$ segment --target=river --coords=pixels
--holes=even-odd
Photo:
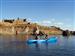
[[[27,44],[26,41],[27,37],[31,37],[30,36],[26,36],[25,34],[25,36],[23,35],[15,36],[17,35],[12,36],[4,35],[0,35],[0,56],[75,56],[75,36],[67,36],[67,37],[59,35],[55,36],[57,37],[57,42],[49,43],[41,43],[37,44],[39,43],[35,44]]]

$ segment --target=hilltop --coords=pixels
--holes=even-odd
[[[19,18],[16,20],[7,20],[7,19],[2,21],[1,23],[0,21],[0,33],[3,34],[16,34],[16,32],[17,30],[19,34],[26,34],[26,31],[29,30],[28,33],[29,34],[33,33],[33,31],[34,27],[38,27],[40,31],[46,34],[62,34],[64,30],[61,29],[61,28],[54,26],[48,26],[50,27],[46,26],[38,25],[37,23],[29,22],[25,19],[19,19]]]

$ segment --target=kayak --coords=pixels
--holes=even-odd
[[[43,43],[48,42],[46,43],[50,42],[54,42],[57,41],[57,37],[51,37],[47,39],[43,39],[33,40],[34,39],[27,40],[27,43]]]

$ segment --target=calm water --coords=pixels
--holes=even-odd
[[[46,43],[32,44],[28,44],[24,41],[28,38],[26,37],[30,37],[28,36],[23,36],[25,35],[17,36],[4,36],[0,35],[0,56],[75,56],[75,36],[64,37],[62,36],[56,36],[58,37],[57,42],[51,43]]]

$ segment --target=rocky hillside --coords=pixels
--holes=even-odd
[[[16,20],[5,20],[2,22],[0,22],[0,29],[1,31],[0,32],[6,33],[5,32],[11,33],[10,32],[12,33],[13,32],[14,34],[17,29],[20,30],[19,32],[25,31],[26,27],[29,27],[29,32],[32,33],[32,32],[34,28],[34,27],[38,27],[41,32],[48,34],[62,34],[62,31],[64,31],[59,28],[54,26],[49,26],[51,27],[39,25],[36,23],[26,21],[26,19],[20,20],[19,18]],[[10,31],[9,32],[9,30],[10,30]]]

